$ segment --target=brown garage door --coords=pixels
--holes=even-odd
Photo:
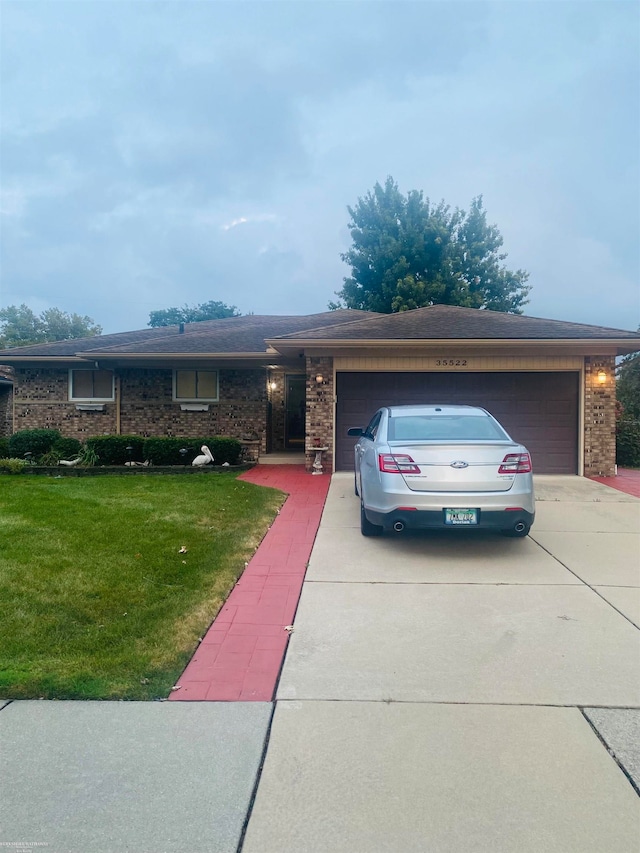
[[[354,440],[345,434],[350,427],[364,427],[378,407],[391,404],[438,403],[478,405],[486,409],[498,419],[513,438],[527,446],[532,456],[534,472],[552,474],[576,474],[578,455],[578,372],[538,373],[407,373],[341,372],[337,377],[336,470],[352,470]]]

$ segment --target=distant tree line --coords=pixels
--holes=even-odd
[[[0,348],[18,347],[53,341],[60,341],[100,335],[103,329],[89,317],[63,311],[57,308],[50,308],[37,315],[25,304],[0,308]]]

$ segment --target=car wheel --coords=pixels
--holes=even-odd
[[[512,528],[504,529],[500,532],[505,536],[511,538],[522,538],[526,537],[529,533],[530,529],[530,525],[524,524],[520,529]]]
[[[361,532],[363,536],[380,536],[383,532],[383,527],[372,523],[367,519],[362,501],[361,502]]]
[[[355,496],[359,496],[359,492],[357,482],[357,477],[358,476],[354,475],[354,488]]]

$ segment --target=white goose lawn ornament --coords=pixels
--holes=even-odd
[[[206,445],[201,447],[202,454],[195,457],[192,462],[192,466],[203,466],[211,463],[215,460],[210,450]]]

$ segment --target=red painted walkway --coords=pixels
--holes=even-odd
[[[190,661],[169,698],[174,701],[272,701],[289,636],[285,628],[293,622],[308,562],[319,524],[331,479],[330,475],[313,476],[297,465],[261,465],[252,469],[238,478],[260,485],[276,488],[288,493],[288,497],[271,527]]]
[[[616,477],[592,477],[593,480],[633,496],[640,498],[640,469],[629,469],[619,468]]]

